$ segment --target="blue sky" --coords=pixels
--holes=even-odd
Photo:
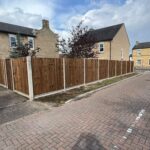
[[[51,29],[57,33],[61,36],[66,37],[68,36],[68,30],[73,26],[77,24],[82,20],[84,20],[84,25],[94,28],[99,28],[116,24],[121,23],[125,23],[129,36],[131,43],[131,49],[136,41],[144,42],[145,41],[150,41],[150,31],[149,27],[150,23],[150,0],[12,0],[0,0],[0,21],[25,26],[36,28],[40,28],[42,19],[49,19]]]

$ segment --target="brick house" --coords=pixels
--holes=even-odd
[[[93,49],[96,54],[96,57],[100,59],[120,60],[129,60],[129,53],[130,43],[126,29],[124,24],[119,24],[117,25],[111,26],[99,29],[91,30],[90,33],[92,37],[93,35],[94,40],[96,44],[95,43],[94,49]]]
[[[21,35],[20,36],[20,41],[23,43],[31,42],[29,43],[31,44],[33,49],[37,47],[38,47],[42,50],[36,55],[39,57],[59,57],[59,55],[56,48],[57,36],[49,27],[49,23],[48,20],[42,20],[42,28],[38,30],[39,29],[36,29],[20,26],[6,23],[0,22],[0,57],[9,57],[9,52],[16,46],[17,42],[17,34]]]
[[[136,42],[136,45],[132,48],[133,52],[132,50],[132,56],[135,66],[140,67],[146,67],[150,68],[150,42],[146,42],[142,43]]]

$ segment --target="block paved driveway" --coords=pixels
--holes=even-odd
[[[147,73],[140,76],[131,79],[125,80],[113,86],[106,88],[95,93],[90,96],[74,102],[69,103],[57,108],[52,109],[52,111],[48,110],[36,113],[6,124],[0,125],[0,149],[12,150],[16,149],[20,150],[23,149],[28,150],[32,149],[39,150],[99,150],[103,149],[110,150],[116,150],[120,149],[129,150],[150,150],[150,73]]]

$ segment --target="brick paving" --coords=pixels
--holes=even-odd
[[[150,150],[150,73],[147,73],[140,76],[131,79],[125,80],[115,85],[95,93],[90,96],[77,101],[66,104],[63,106],[51,110],[45,110],[17,120],[0,126],[0,149],[3,150],[22,150],[83,150],[116,150],[120,149],[127,150]],[[134,126],[131,126],[137,117],[141,110],[145,110],[143,116],[138,120]],[[127,129],[132,127],[132,133],[127,133]],[[127,139],[124,139],[123,136],[126,136]]]

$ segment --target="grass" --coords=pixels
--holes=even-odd
[[[102,82],[94,83],[96,84],[91,84],[86,86],[82,86],[82,87],[66,91],[66,92],[56,94],[40,98],[35,100],[35,101],[39,101],[52,104],[52,106],[56,106],[55,107],[59,106],[63,104],[68,100],[76,97],[77,96],[90,91],[95,90],[102,87],[112,84],[124,79],[137,75],[137,73],[133,73],[133,74],[124,75],[124,76],[117,77],[110,79],[103,80]]]

